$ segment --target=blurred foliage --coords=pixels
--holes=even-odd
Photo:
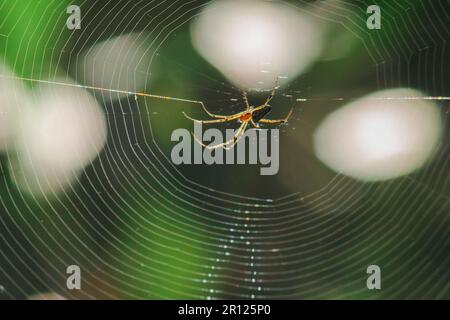
[[[114,146],[108,146],[93,166],[87,169],[73,190],[57,198],[36,200],[17,191],[9,179],[6,156],[1,157],[0,212],[0,259],[10,259],[8,264],[0,263],[0,280],[6,283],[11,297],[22,297],[51,288],[64,292],[65,266],[76,261],[89,275],[88,292],[97,297],[146,298],[201,298],[208,295],[208,285],[200,297],[198,288],[215,256],[214,249],[222,237],[198,229],[199,222],[182,214],[186,204],[176,200],[169,204],[156,195],[168,192],[157,186],[147,186],[153,194],[132,182],[137,175],[150,179],[148,172],[154,170],[148,163],[142,163],[132,146],[125,146],[126,150],[114,150]],[[43,79],[63,71],[75,77],[73,69],[74,57],[93,42],[129,31],[144,30],[150,17],[131,16],[137,11],[135,1],[96,1],[48,0],[44,1],[2,0],[0,4],[0,54],[19,76]],[[343,92],[352,97],[376,89],[379,82],[382,86],[435,84],[418,77],[422,70],[411,70],[410,74],[395,71],[389,80],[380,81],[376,63],[384,64],[387,68],[395,63],[406,64],[420,61],[421,57],[408,49],[410,42],[428,44],[429,38],[419,39],[417,33],[408,33],[431,6],[424,1],[408,1],[409,20],[405,21],[403,8],[399,2],[378,1],[383,7],[383,32],[368,33],[358,25],[350,24],[350,28],[359,42],[352,43],[345,56],[338,60],[320,61],[286,88],[286,92],[299,92],[303,96],[327,97]],[[403,275],[409,275],[408,266],[423,263],[425,270],[442,270],[448,258],[439,253],[431,256],[427,253],[429,230],[413,229],[418,238],[407,240],[405,230],[390,229],[384,244],[371,237],[371,229],[378,221],[368,223],[358,220],[358,212],[347,212],[343,233],[347,241],[337,253],[323,243],[322,252],[335,262],[330,268],[341,268],[348,278],[331,279],[324,274],[316,274],[317,283],[328,284],[329,294],[314,296],[320,298],[382,298],[394,292],[368,293],[358,268],[380,257],[378,261],[396,270],[385,282],[395,287],[406,280]],[[244,195],[258,194],[262,197],[274,197],[298,190],[307,193],[324,185],[335,174],[313,160],[310,138],[314,128],[325,115],[339,106],[336,100],[300,110],[299,117],[300,128],[287,138],[299,144],[299,152],[289,151],[289,163],[284,163],[288,177],[281,181],[270,177],[244,178],[251,168],[246,167],[218,170],[195,166],[182,169],[182,173],[198,183]],[[205,101],[212,110],[227,113],[235,112],[242,107],[239,103],[230,103],[230,96],[239,97],[241,92],[228,84],[221,74],[199,56],[190,44],[189,25],[185,24],[168,38],[157,50],[146,90],[152,93]],[[135,102],[131,99],[104,105],[110,124],[117,127],[117,132],[110,132],[110,139],[124,139],[123,126],[138,121],[149,130],[135,139],[137,144],[156,143],[167,156],[172,145],[168,138],[174,128],[188,127],[192,124],[181,116],[181,110],[202,116],[197,106],[140,98]],[[390,196],[377,184],[368,186],[363,200],[370,203],[374,196],[379,198],[377,212],[383,212],[389,221],[389,214],[398,215],[399,222],[408,222],[408,211],[400,212],[393,200],[390,207],[382,205]],[[67,5],[81,4],[84,30],[71,32],[65,27]],[[343,42],[327,46],[325,50],[341,49],[350,39],[339,33],[349,31],[340,24],[328,36],[327,43],[336,38]],[[445,213],[436,209],[439,218],[432,225],[437,231],[432,236],[438,241],[445,237]],[[114,119],[115,111],[134,103],[140,110],[122,122]],[[365,15],[365,8],[373,1],[349,1],[354,15]],[[112,159],[119,154],[135,165],[129,172],[126,163],[117,163]],[[280,110],[288,108],[292,102],[283,98],[275,98]],[[433,94],[442,94],[443,87],[430,85],[424,89]],[[311,179],[299,179],[296,173],[317,172]],[[430,192],[423,190],[420,197],[431,206]],[[419,274],[423,281],[439,279],[437,275]],[[421,283],[408,283],[402,292],[411,291]],[[117,277],[111,287],[104,285],[111,275]],[[383,255],[384,247],[394,252],[393,258]],[[433,33],[433,27],[429,26],[419,34]],[[442,285],[436,284],[437,295],[442,295]],[[311,297],[298,291],[297,296],[304,298]],[[391,184],[386,184],[386,190],[395,189]],[[407,61],[388,61],[385,57]],[[409,264],[401,263],[401,259],[409,259]],[[194,10],[189,14],[193,17],[199,10]],[[410,34],[416,38],[398,36]],[[119,200],[114,194],[124,194]],[[262,99],[257,93],[253,99]],[[188,4],[183,10],[192,9]],[[114,166],[105,165],[109,160]],[[432,69],[426,76],[432,77]]]
[[[26,77],[46,78],[50,73],[55,72],[57,66],[61,63],[62,53],[64,49],[64,45],[70,33],[66,26],[66,20],[67,18],[66,9],[68,5],[79,3],[80,1],[65,0],[57,1],[18,1],[4,0],[0,2],[1,31],[2,37],[0,37],[0,55],[3,55],[8,63],[18,75]]]

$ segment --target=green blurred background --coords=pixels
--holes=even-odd
[[[197,299],[218,298],[373,299],[380,298],[449,299],[449,226],[448,103],[442,102],[445,132],[439,153],[425,168],[411,175],[384,182],[362,183],[337,174],[324,166],[313,154],[312,133],[325,116],[346,102],[329,99],[336,97],[354,98],[381,89],[404,86],[417,88],[431,95],[448,95],[449,88],[448,3],[406,1],[376,1],[383,9],[383,28],[370,33],[365,27],[365,10],[372,1],[335,1],[335,8],[343,8],[322,19],[327,28],[322,56],[305,72],[286,86],[272,104],[276,106],[273,117],[283,116],[291,105],[296,105],[294,120],[281,130],[280,171],[277,176],[260,176],[256,166],[175,166],[170,163],[171,132],[179,127],[190,128],[191,123],[182,116],[181,110],[200,118],[204,116],[196,105],[131,96],[110,102],[106,93],[92,92],[104,109],[108,125],[108,143],[93,165],[86,167],[77,181],[67,192],[49,197],[35,197],[19,191],[10,178],[7,153],[0,156],[0,299],[21,299],[37,293],[54,292],[68,298]],[[158,3],[143,1],[34,1],[0,0],[0,57],[19,76],[40,79],[68,76],[78,81],[77,58],[87,47],[125,33],[138,32],[140,44],[152,58],[147,68],[146,92],[203,101],[216,113],[230,114],[241,110],[240,92],[196,52],[190,40],[190,23],[208,1],[169,1]],[[66,267],[73,263],[82,268],[82,291],[66,290]],[[369,291],[366,287],[366,266],[376,264],[382,267],[382,290]],[[69,4],[80,5],[82,13],[82,29],[72,31],[65,28]],[[301,10],[322,1],[285,1]],[[251,93],[252,102],[263,101],[265,94]],[[302,103],[293,100],[301,97],[318,99]]]

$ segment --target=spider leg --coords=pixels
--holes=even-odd
[[[232,143],[223,147],[225,150],[229,150],[233,148],[240,140],[242,136],[245,132],[247,126],[249,122],[250,121],[245,121],[243,124],[236,133],[234,137],[228,141],[228,142]],[[230,142],[231,141],[233,142]]]
[[[260,123],[269,124],[279,125],[285,123],[287,122],[283,119],[262,119],[259,121]]]
[[[266,100],[264,104],[262,105],[266,106],[268,105],[274,96],[276,92],[276,91],[279,87],[278,88],[278,83],[279,77],[277,77],[275,83],[275,84],[270,95],[269,96]]]
[[[224,116],[224,118],[217,119],[211,120],[201,120],[195,119],[189,116],[184,112],[182,112],[183,114],[186,118],[195,122],[204,123],[202,124],[218,123],[229,122],[238,119],[242,116],[242,113],[240,113],[228,116]]]
[[[209,112],[209,110],[208,110],[203,102],[199,101],[198,103],[201,105],[203,109],[210,117],[223,119],[227,118],[227,116],[214,114],[214,113]]]
[[[250,120],[252,124],[255,128],[260,128],[259,124],[254,122],[254,120],[252,119]]]
[[[245,104],[247,112],[249,109],[250,111],[250,106],[248,100],[247,92],[244,91],[243,93],[243,97]]]
[[[292,107],[287,116],[283,119],[263,119],[259,120],[260,123],[271,124],[279,125],[287,122],[291,116],[294,108]]]
[[[188,119],[193,121],[196,122],[204,124],[217,123],[221,123],[225,122],[230,121],[229,119],[225,117],[225,118],[216,119],[212,120],[201,120],[195,119],[189,116],[184,112],[182,112],[184,116]]]
[[[227,141],[224,142],[213,146],[204,144],[204,143],[197,138],[192,132],[192,134],[196,142],[200,144],[204,147],[208,149],[214,149],[221,148],[221,147],[227,150],[231,149],[237,142],[240,138],[245,130],[246,126],[247,128],[248,121],[244,121],[241,125],[233,137]]]

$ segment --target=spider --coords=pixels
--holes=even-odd
[[[214,120],[200,120],[192,118],[183,111],[183,115],[188,119],[203,124],[207,124],[228,122],[236,120],[242,124],[240,126],[236,131],[233,137],[227,141],[212,146],[210,145],[206,145],[193,134],[194,139],[203,146],[208,149],[214,149],[222,147],[227,150],[233,148],[239,141],[245,132],[249,123],[250,123],[256,128],[260,128],[259,123],[267,124],[280,125],[286,123],[294,111],[292,107],[287,116],[283,119],[266,119],[264,118],[272,109],[269,103],[273,98],[278,87],[276,83],[270,95],[262,105],[256,107],[250,106],[248,101],[247,92],[243,92],[243,98],[245,103],[246,109],[238,113],[226,116],[224,115],[219,115],[209,112],[205,106],[201,104],[204,110]]]

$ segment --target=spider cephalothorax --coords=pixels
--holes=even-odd
[[[293,107],[284,119],[266,119],[264,118],[272,109],[269,103],[272,99],[278,87],[274,86],[270,95],[262,105],[255,107],[251,107],[249,104],[247,94],[246,92],[242,93],[246,108],[244,111],[228,116],[214,114],[208,111],[202,103],[203,110],[211,117],[216,119],[210,120],[200,120],[194,119],[187,115],[183,112],[185,117],[193,121],[203,124],[219,123],[228,122],[236,120],[242,122],[232,139],[213,146],[204,144],[194,136],[195,140],[207,148],[212,149],[219,148],[230,149],[237,143],[244,133],[249,123],[251,123],[255,128],[259,128],[259,124],[270,124],[279,125],[287,122],[293,111]]]

